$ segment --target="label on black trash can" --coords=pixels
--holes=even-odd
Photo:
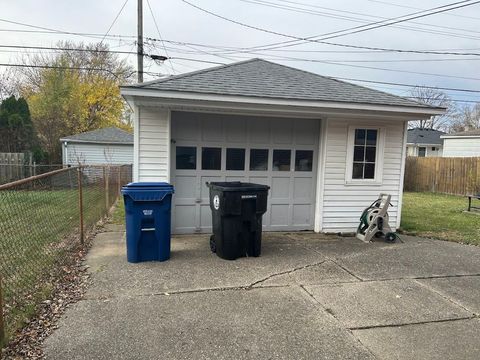
[[[241,195],[241,196],[242,201],[244,199],[256,199],[257,197],[257,195],[255,194],[251,195]]]
[[[215,210],[218,210],[220,206],[220,199],[218,195],[215,195],[213,199],[213,205]]]

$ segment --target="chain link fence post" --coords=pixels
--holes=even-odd
[[[108,170],[104,165],[103,170],[104,180],[105,198],[105,207],[106,213],[108,213],[109,207],[109,187]]]
[[[79,166],[77,171],[78,177],[78,200],[79,210],[80,232],[80,242],[83,246],[84,244],[84,227],[83,196],[83,181],[82,177],[83,177],[82,167],[80,166]]]
[[[122,166],[118,166],[117,169],[117,196],[120,196],[121,192],[121,178]]]
[[[2,348],[5,342],[5,331],[3,313],[3,299],[2,282],[2,278],[0,275],[0,353]]]

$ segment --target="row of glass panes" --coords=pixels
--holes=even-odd
[[[186,146],[176,146],[176,169],[185,170],[193,170],[197,169],[197,148]],[[215,147],[201,147],[201,170],[221,170],[221,163],[222,149]],[[246,149],[240,148],[226,148],[226,170],[245,171]],[[269,149],[250,149],[250,160],[249,169],[252,171],[268,171],[268,163]],[[272,171],[290,171],[291,167],[291,156],[292,150],[273,150]],[[295,171],[312,171],[313,157],[313,151],[309,150],[295,150]]]

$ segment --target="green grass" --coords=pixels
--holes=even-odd
[[[469,244],[480,245],[480,212],[474,213],[465,213],[467,206],[467,201],[466,197],[428,193],[405,193],[403,203],[401,230],[420,236]]]
[[[125,211],[124,202],[122,198],[120,198],[117,202],[111,218],[111,223],[116,224],[122,225],[125,224]]]
[[[79,247],[79,218],[78,193],[76,189],[63,189],[61,190],[12,191],[0,191],[0,273],[3,279],[4,301],[8,306],[6,315],[7,331],[7,336],[12,334],[14,330],[21,326],[24,320],[35,313],[35,304],[47,299],[52,287],[46,280],[58,264],[62,264],[71,250]],[[104,190],[99,186],[85,187],[83,195],[85,228],[91,227],[106,213]]]

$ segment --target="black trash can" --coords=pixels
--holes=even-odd
[[[207,184],[210,190],[210,206],[212,213],[213,234],[210,240],[211,250],[223,259],[232,260],[245,256],[260,256],[261,250],[262,224],[262,217],[267,208],[267,201],[269,186],[259,184],[236,182],[213,182]]]

